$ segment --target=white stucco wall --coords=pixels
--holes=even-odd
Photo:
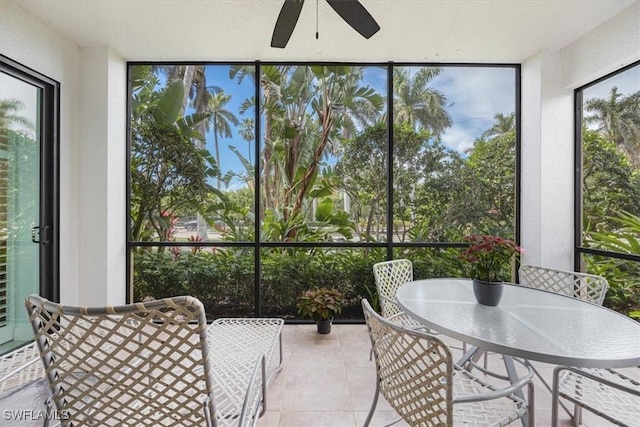
[[[567,270],[573,269],[573,107],[573,91],[562,87],[560,55],[557,53],[541,52],[525,62],[522,67],[522,154],[521,245],[525,248],[524,263],[547,266]]]
[[[87,305],[121,304],[125,302],[125,265],[124,261],[125,245],[126,143],[125,132],[126,124],[126,62],[118,55],[107,47],[90,48],[84,47],[80,50],[81,89],[80,94],[80,139],[82,147],[80,151],[80,174],[79,187],[81,216],[79,245],[83,263],[79,266],[80,294],[80,300]]]
[[[636,3],[584,36],[561,51],[562,69],[562,80],[565,87],[574,89],[586,84],[617,70],[633,62],[640,60],[640,1]]]
[[[524,257],[524,263],[540,264],[561,269],[573,269],[573,213],[574,177],[573,90],[640,59],[640,2],[633,5],[605,23],[558,52],[541,52],[526,60],[522,65],[522,197],[521,207],[522,245],[527,251]]]

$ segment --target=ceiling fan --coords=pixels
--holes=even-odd
[[[329,5],[341,16],[343,20],[364,37],[368,39],[381,29],[375,20],[358,0],[326,0]],[[301,12],[305,0],[285,0],[275,25],[270,47],[284,48],[287,44],[295,27]]]

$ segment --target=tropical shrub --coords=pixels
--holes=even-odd
[[[183,295],[191,295],[200,299],[204,305],[207,313],[213,317],[238,316],[252,316],[254,311],[254,302],[253,257],[242,251],[227,253],[220,251],[214,253],[207,251],[192,251],[188,249],[180,252],[178,256],[170,252],[160,252],[145,250],[140,250],[135,253],[134,264],[134,297],[137,301]]]
[[[302,316],[316,321],[325,320],[332,320],[336,314],[340,314],[344,301],[344,296],[341,291],[335,288],[328,288],[327,287],[310,289],[302,292],[297,299],[297,305],[298,313]]]
[[[636,318],[640,318],[640,262],[602,256],[586,256],[587,270],[591,273],[600,275],[606,278],[610,286],[603,305]],[[640,217],[624,211],[612,217],[607,217],[609,223],[620,225],[613,231],[587,231],[586,239],[591,247],[625,254],[640,255]]]

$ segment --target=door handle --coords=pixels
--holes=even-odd
[[[37,244],[40,243],[40,227],[38,226],[36,226],[31,228],[31,238],[32,242]]]
[[[42,227],[38,226],[32,227],[31,232],[31,239],[33,243],[39,244],[41,243],[45,245],[49,244],[48,234],[50,227],[46,225]]]

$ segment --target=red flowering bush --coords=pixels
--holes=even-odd
[[[470,244],[458,258],[467,263],[465,267],[469,270],[471,278],[487,281],[502,281],[504,276],[503,272],[515,255],[523,253],[523,249],[517,245],[514,241],[496,236],[484,235],[470,235],[462,239]]]

